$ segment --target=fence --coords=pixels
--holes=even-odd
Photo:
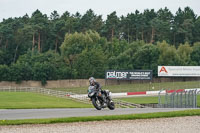
[[[175,91],[171,93],[167,92],[166,93],[165,95],[162,95],[162,89],[159,94],[158,107],[163,108],[197,108],[197,96],[199,92],[198,93],[197,89],[192,89],[194,90],[179,91]]]

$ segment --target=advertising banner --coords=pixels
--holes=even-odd
[[[169,77],[200,77],[200,66],[158,66],[158,76]]]
[[[110,79],[115,80],[113,79],[118,80],[152,80],[152,70],[107,70],[105,74],[105,79],[109,79],[110,81]]]

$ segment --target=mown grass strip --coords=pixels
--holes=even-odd
[[[0,109],[30,109],[49,108],[90,108],[93,106],[90,104],[85,104],[80,102],[74,101],[70,99],[65,98],[61,98],[52,96],[48,96],[36,93],[26,92],[0,92]]]
[[[137,114],[121,115],[103,116],[98,116],[80,117],[60,118],[44,119],[34,119],[16,120],[0,120],[0,125],[13,125],[30,124],[44,124],[59,123],[63,123],[80,122],[96,121],[113,120],[127,120],[144,119],[160,118],[175,117],[192,116],[200,116],[200,109],[196,109],[194,110],[177,111],[169,112],[149,113],[141,114]]]

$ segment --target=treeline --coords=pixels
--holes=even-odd
[[[7,81],[16,81],[20,82],[22,80],[38,80],[45,84],[47,80],[67,79],[82,78],[87,78],[91,76],[98,78],[104,78],[105,70],[110,69],[126,70],[129,69],[149,69],[153,70],[155,77],[157,74],[157,65],[179,65],[183,66],[194,65],[200,65],[200,42],[195,43],[191,46],[192,45],[188,43],[180,44],[177,49],[174,45],[169,44],[165,41],[154,44],[148,44],[143,41],[136,41],[129,43],[125,40],[114,39],[110,42],[105,38],[100,36],[97,32],[92,31],[88,31],[84,33],[80,33],[66,34],[65,39],[60,48],[61,54],[57,53],[54,51],[49,51],[41,53],[36,50],[30,50],[25,54],[20,56],[16,63],[12,63],[11,65],[0,65],[0,81],[6,80]]]
[[[73,14],[66,12],[60,16],[55,10],[49,17],[37,10],[30,16],[26,15],[22,17],[5,19],[0,24],[0,81],[40,80],[45,84],[46,80],[66,79],[77,78],[88,78],[90,75],[98,78],[104,78],[104,73],[106,69],[153,69],[156,76],[158,65],[200,65],[200,38],[200,18],[195,14],[191,8],[187,7],[183,10],[179,9],[174,16],[167,8],[161,9],[156,12],[153,10],[146,10],[142,13],[136,10],[135,13],[131,13],[126,16],[118,17],[115,12],[108,15],[106,21],[103,20],[101,15],[97,15],[90,9],[83,16],[79,13]]]

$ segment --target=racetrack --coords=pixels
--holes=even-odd
[[[70,117],[89,116],[99,116],[112,115],[131,114],[147,113],[160,112],[178,111],[183,110],[188,110],[188,107],[187,109],[183,108],[117,108],[114,110],[104,109],[99,111],[93,108],[73,108],[71,109],[1,109],[0,112],[0,120],[8,120],[27,119],[31,119],[50,118],[59,118]]]

